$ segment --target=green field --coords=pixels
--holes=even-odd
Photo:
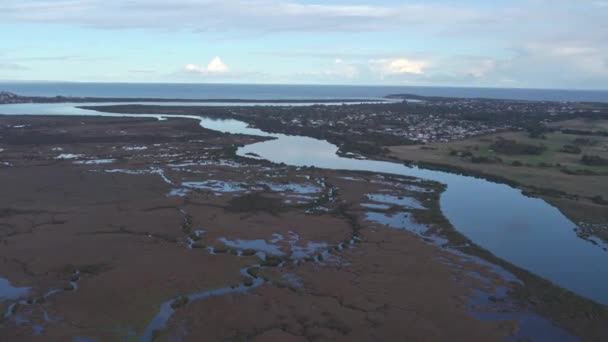
[[[509,131],[457,141],[424,145],[389,147],[389,156],[400,160],[435,164],[469,171],[473,173],[499,177],[541,196],[559,208],[575,222],[582,222],[594,224],[608,224],[608,206],[602,205],[600,197],[608,201],[608,166],[590,166],[581,162],[582,155],[590,155],[608,159],[608,136],[563,134],[560,129],[573,129],[587,131],[608,131],[608,120],[598,120],[588,121],[580,119],[558,122],[548,125],[557,130],[544,134],[543,138],[531,138],[526,131]],[[502,139],[514,141],[520,145],[544,146],[544,151],[539,154],[515,154],[496,152],[494,144]],[[574,145],[581,149],[580,153],[569,153],[563,152],[564,145]]]

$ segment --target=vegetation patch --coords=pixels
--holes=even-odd
[[[262,266],[269,267],[275,267],[279,266],[282,262],[283,261],[281,257],[272,255],[268,255],[265,259],[262,264]]]
[[[202,249],[206,248],[205,242],[204,244],[202,241],[197,241],[193,243],[192,243],[191,247],[197,249]]]
[[[80,274],[85,274],[94,276],[107,271],[111,269],[110,265],[101,263],[102,264],[98,264],[80,265],[73,268],[78,270]]]
[[[572,154],[581,154],[582,152],[582,150],[579,146],[573,145],[566,144],[568,145],[564,145],[560,150],[560,152]]]
[[[245,287],[249,287],[253,286],[254,282],[253,278],[247,277],[243,279],[243,285],[247,286]]]
[[[257,278],[259,273],[260,269],[259,267],[251,267],[247,269],[247,274],[254,278]]]
[[[241,255],[244,256],[252,256],[256,254],[257,252],[256,250],[252,249],[245,249],[241,251]]]
[[[581,163],[585,165],[592,166],[608,166],[608,158],[604,158],[599,156],[593,155],[584,155],[581,159]]]
[[[228,206],[224,209],[230,212],[265,212],[276,215],[285,209],[284,205],[280,199],[267,197],[260,193],[253,193],[231,199],[228,203]]]
[[[221,254],[229,252],[228,251],[228,247],[222,244],[220,244],[213,247],[213,252],[217,254]]]
[[[499,153],[507,155],[540,155],[548,149],[542,145],[535,145],[518,142],[514,140],[500,138],[491,145],[491,149]]]
[[[186,296],[182,296],[184,295],[177,297],[171,304],[171,308],[174,309],[174,310],[184,306],[189,302],[189,298]]]

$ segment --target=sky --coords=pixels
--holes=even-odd
[[[608,89],[608,0],[412,0],[219,0],[0,0],[0,80],[31,81],[257,83],[452,86],[585,89]]]

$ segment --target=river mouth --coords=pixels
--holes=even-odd
[[[234,120],[216,120],[196,116],[162,115],[108,114],[61,105],[29,105],[26,113],[39,115],[63,113],[67,115],[89,115],[123,117],[185,118],[199,120],[202,127],[226,133],[262,136],[274,139],[245,146],[238,150],[238,155],[250,158],[262,159],[294,166],[313,166],[325,169],[364,171],[407,176],[436,181],[447,185],[447,189],[441,197],[441,210],[456,229],[477,244],[510,263],[534,273],[582,296],[603,304],[608,304],[608,273],[605,267],[608,261],[607,253],[578,238],[574,230],[576,226],[555,208],[540,199],[526,197],[518,189],[480,179],[386,162],[345,158],[337,155],[338,147],[325,141],[307,137],[272,134],[250,127],[246,123]]]

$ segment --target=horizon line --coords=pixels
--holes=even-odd
[[[345,87],[375,87],[379,88],[386,87],[391,87],[395,88],[399,87],[410,88],[441,88],[464,89],[485,89],[508,90],[533,90],[570,91],[577,92],[581,91],[602,92],[608,92],[608,88],[567,88],[535,87],[511,87],[489,86],[473,86],[451,85],[416,85],[388,84],[384,85],[380,84],[348,84],[334,83],[336,84],[321,83],[317,84],[313,83],[265,83],[245,82],[241,83],[237,82],[148,82],[126,81],[67,81],[45,80],[0,80],[0,83],[31,84],[40,83],[53,84],[51,83],[60,84],[130,84],[139,85],[143,84],[170,85],[233,85],[256,86],[313,86],[330,87],[334,86]]]

